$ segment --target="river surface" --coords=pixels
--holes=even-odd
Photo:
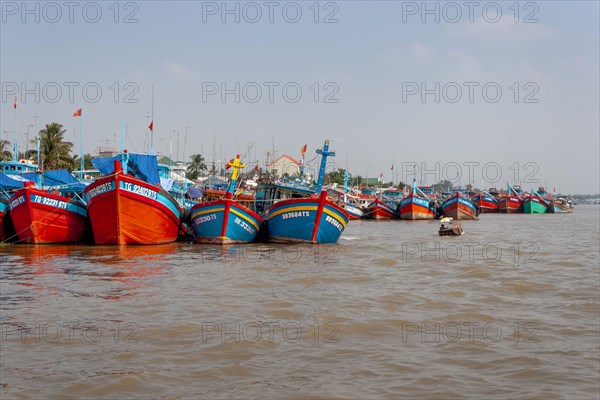
[[[183,243],[150,247],[46,246],[17,245],[0,247],[0,399],[102,398],[111,399],[271,398],[510,399],[599,399],[600,391],[599,281],[600,277],[600,215],[598,206],[579,206],[571,215],[484,215],[477,221],[463,221],[464,237],[438,237],[438,222],[351,222],[336,246],[277,246],[261,244],[220,248]]]

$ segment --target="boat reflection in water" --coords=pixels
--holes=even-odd
[[[15,267],[3,269],[2,278],[7,280],[20,281],[22,285],[36,288],[46,296],[60,296],[68,293],[77,297],[97,297],[107,299],[118,300],[124,297],[143,294],[150,297],[156,293],[163,280],[158,278],[167,274],[169,260],[174,252],[183,250],[183,244],[172,243],[163,245],[143,246],[104,246],[58,245],[37,246],[33,245],[12,245],[0,247],[0,260],[8,264],[15,262]],[[80,290],[80,279],[87,290]],[[67,274],[70,279],[64,279]]]

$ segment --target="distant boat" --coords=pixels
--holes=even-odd
[[[365,204],[365,201],[359,198],[354,198],[347,194],[344,204],[344,209],[348,214],[350,220],[360,220],[365,218],[365,210],[368,205],[369,204]]]
[[[360,220],[365,218],[365,210],[368,205],[369,201],[364,199],[359,196],[355,196],[349,193],[348,183],[350,178],[347,168],[344,172],[344,193],[341,199],[343,206],[345,210],[348,214],[350,220]]]
[[[66,170],[57,170],[40,173],[28,173],[21,176],[28,180],[23,183],[23,188],[16,190],[8,202],[12,222],[19,242],[37,244],[79,243],[89,241],[91,237],[87,211],[85,203],[77,198],[85,187]],[[36,187],[36,175],[43,180],[44,184],[48,189]]]
[[[85,193],[94,239],[97,244],[116,245],[132,244],[141,245],[163,244],[174,242],[182,234],[184,229],[181,223],[182,209],[178,202],[160,186],[156,156],[125,153],[114,157],[92,159],[92,163],[104,176],[96,180],[86,188]]]
[[[575,210],[574,209],[572,202],[568,199],[564,198],[557,198],[559,199],[552,200],[548,212],[555,213],[571,213]]]
[[[414,181],[411,191],[408,196],[400,200],[398,207],[398,211],[402,220],[425,220],[434,219],[436,214],[436,209],[434,201],[427,196],[427,194],[417,187],[416,183]]]
[[[523,203],[522,192],[519,185],[509,186],[506,195],[502,196],[498,200],[500,213],[523,213]]]
[[[443,216],[452,218],[456,220],[467,219],[475,219],[478,215],[478,211],[475,205],[471,199],[460,192],[456,191],[444,200],[441,205]]]
[[[499,202],[496,196],[498,195],[497,191],[492,187],[488,192],[483,190],[475,195],[473,198],[473,202],[478,206],[480,213],[495,213],[499,212]]]
[[[238,176],[238,170],[246,166],[240,162],[239,154],[235,159],[227,163],[227,168],[234,167],[229,188],[224,194],[224,198],[198,203],[191,208],[191,219],[196,243],[220,244],[249,243],[255,240],[263,220],[258,214],[234,199],[235,188]]]
[[[388,220],[392,219],[397,218],[397,213],[395,207],[394,207],[380,197],[376,197],[369,205],[365,214],[367,219],[380,220]]]
[[[335,156],[335,152],[329,150],[329,140],[326,140],[323,148],[316,151],[322,156],[320,170],[316,188],[309,187],[299,184],[295,187],[288,185],[274,185],[266,188],[263,200],[268,207],[263,215],[263,226],[266,240],[273,242],[284,243],[336,243],[349,222],[349,216],[345,209],[328,198],[327,192],[322,190],[325,173],[326,161],[328,157]],[[283,199],[283,195],[289,195],[288,199]]]
[[[543,197],[539,192],[532,190],[532,193],[525,197],[523,201],[523,212],[528,214],[547,213],[550,206],[550,200]],[[540,188],[544,194],[543,188]]]

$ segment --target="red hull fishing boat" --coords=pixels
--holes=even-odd
[[[464,219],[474,219],[478,217],[478,212],[472,200],[458,192],[448,197],[442,202],[441,206],[444,217],[449,217],[457,220]]]
[[[89,227],[87,219],[87,212],[85,204],[77,200],[54,193],[49,193],[44,190],[36,189],[34,182],[26,182],[23,189],[17,190],[9,201],[11,219],[20,242],[36,244],[67,243],[86,242],[89,238]]]
[[[497,198],[498,194],[494,188],[492,188],[488,191],[483,190],[477,194],[473,197],[473,201],[478,207],[480,213],[497,213],[499,210],[499,203]]]
[[[521,196],[521,192],[520,188],[517,184],[512,188],[509,184],[508,190],[506,195],[499,198],[498,200],[500,213],[523,213],[523,199]]]
[[[436,212],[435,202],[432,200],[433,190],[429,187],[423,188],[429,192],[427,194],[417,186],[415,181],[413,182],[411,190],[407,197],[401,199],[398,205],[398,211],[402,220],[423,220],[434,219]]]
[[[396,218],[397,215],[394,209],[379,198],[375,198],[373,202],[368,206],[366,214],[366,218],[370,219],[379,220],[388,220]]]
[[[111,159],[95,159],[91,161],[101,172],[106,171],[107,162],[113,161],[114,169],[111,174],[98,179],[86,188],[85,193],[95,243],[101,244],[123,245],[127,244],[144,245],[171,243],[178,239],[183,230],[180,220],[182,213],[181,205],[158,184],[158,171],[155,156],[147,156],[136,154],[126,154],[124,158],[129,163],[133,161],[132,169],[137,176],[128,175],[124,170],[118,156]],[[145,163],[141,169],[139,163]],[[143,175],[146,179],[138,177]]]

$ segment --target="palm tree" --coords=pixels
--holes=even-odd
[[[206,164],[204,162],[205,160],[203,156],[199,154],[195,154],[190,157],[191,161],[187,162],[187,170],[186,177],[193,180],[197,179],[200,173],[207,170]]]
[[[72,142],[67,142],[63,141],[65,132],[62,125],[54,122],[46,125],[46,128],[40,131],[41,149],[41,160],[46,170],[65,168],[71,169],[73,164],[73,159],[69,154],[73,146]]]
[[[11,161],[12,159],[12,152],[6,148],[10,148],[10,142],[6,140],[0,140],[0,161]]]

